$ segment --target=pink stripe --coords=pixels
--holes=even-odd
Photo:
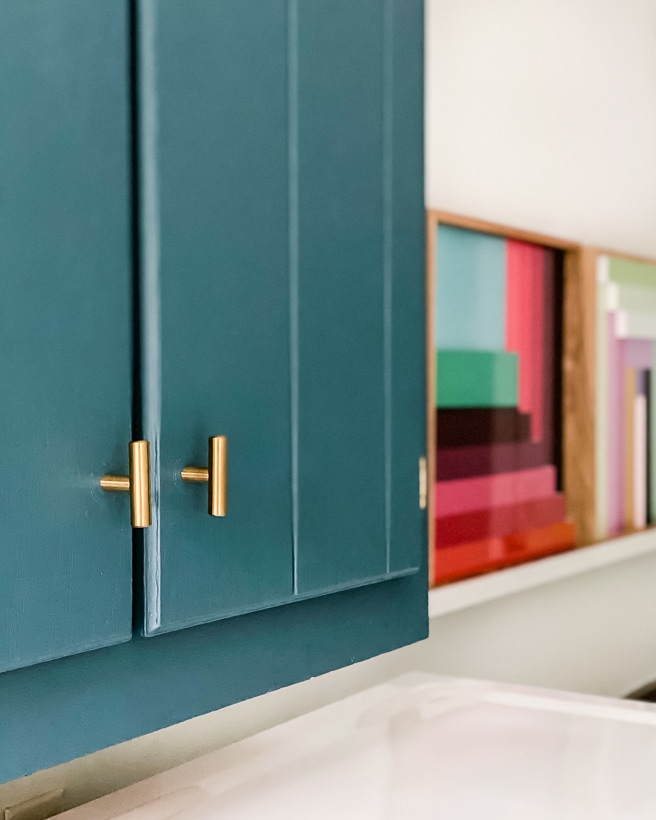
[[[628,339],[624,340],[620,343],[623,349],[624,359],[624,366],[641,370],[650,370],[652,366],[652,344],[651,340]]]
[[[544,406],[543,387],[545,285],[545,249],[530,244],[509,240],[507,244],[506,297],[506,350],[519,353],[519,410],[531,414],[531,437],[533,441],[541,441],[544,431],[543,410]]]
[[[525,362],[524,357],[528,325],[526,307],[530,299],[530,278],[525,275],[524,254],[525,243],[506,241],[506,298],[507,302],[506,319],[506,349],[519,354],[519,405],[522,410],[526,410],[526,389],[524,369]]]
[[[538,499],[553,494],[556,488],[556,471],[554,466],[546,465],[536,468],[470,478],[439,482],[435,484],[435,508],[437,517],[441,518],[482,509],[488,507],[505,505]]]
[[[624,476],[625,472],[624,441],[625,426],[624,421],[624,367],[621,343],[616,337],[615,321],[616,317],[614,313],[608,313],[608,367],[609,371],[608,388],[608,432],[609,440],[608,499],[608,533],[614,535],[623,531],[625,527],[624,492]]]

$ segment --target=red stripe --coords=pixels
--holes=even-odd
[[[464,514],[436,519],[436,546],[441,549],[455,544],[511,534],[544,527],[562,521],[566,515],[565,500],[563,494],[555,494],[549,497],[528,501],[523,503],[491,507]]]
[[[442,583],[452,581],[525,562],[573,548],[575,544],[575,525],[569,522],[563,521],[549,526],[504,537],[485,539],[436,550],[434,583]]]

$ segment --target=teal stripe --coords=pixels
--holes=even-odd
[[[503,351],[505,346],[505,318],[506,244],[503,238],[445,225],[439,225],[437,239],[437,295],[435,337],[438,349]]]

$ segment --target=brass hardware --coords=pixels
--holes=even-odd
[[[148,441],[135,441],[129,443],[129,476],[106,475],[101,478],[100,483],[101,488],[106,491],[123,492],[130,492],[131,514],[131,526],[135,528],[147,528],[152,524],[150,486],[150,454]]]
[[[183,480],[189,482],[209,482],[209,470],[205,468],[187,467],[182,470],[181,475]]]
[[[208,446],[208,468],[186,466],[181,473],[182,479],[187,482],[208,482],[208,513],[212,516],[224,518],[227,514],[227,499],[228,477],[227,469],[228,447],[228,441],[226,436],[209,437]]]
[[[426,457],[421,457],[419,460],[419,506],[421,510],[427,509],[428,493],[427,464]]]
[[[106,491],[123,492],[129,492],[130,488],[130,478],[127,476],[106,475],[101,478],[100,483],[101,488]]]
[[[145,441],[130,442],[130,483],[131,505],[131,523],[134,528],[145,528],[151,525],[150,476],[150,461],[149,442]]]

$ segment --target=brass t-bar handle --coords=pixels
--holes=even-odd
[[[228,460],[228,441],[226,436],[210,437],[208,443],[208,468],[188,466],[181,471],[181,478],[187,482],[208,482],[208,512],[211,516],[222,517],[227,516]]]
[[[106,491],[121,492],[129,492],[131,505],[131,527],[136,528],[147,528],[152,524],[150,486],[150,464],[149,441],[142,440],[129,443],[129,476],[104,475],[100,481],[101,488]]]

